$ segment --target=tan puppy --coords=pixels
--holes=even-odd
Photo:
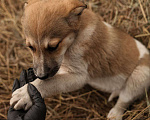
[[[111,120],[120,120],[125,110],[131,102],[141,96],[144,92],[145,88],[147,89],[150,85],[150,56],[148,51],[142,44],[126,34],[102,21],[100,17],[91,11],[87,9],[83,3],[77,0],[29,0],[26,6],[22,22],[26,38],[26,45],[30,48],[33,55],[33,61],[35,74],[40,78],[31,83],[39,90],[43,98],[58,94],[73,91],[82,88],[86,83],[99,90],[111,93],[109,100],[110,102],[114,97],[119,96],[117,103],[109,112],[108,117]],[[14,92],[10,101],[10,105],[14,106],[15,109],[22,109],[20,108],[28,109],[31,107],[32,103],[27,91],[27,85]]]

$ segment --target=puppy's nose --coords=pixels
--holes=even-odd
[[[44,80],[48,78],[49,76],[49,74],[50,68],[47,68],[43,70],[38,69],[34,69],[35,74],[37,77],[38,78],[42,80]]]
[[[39,79],[44,80],[48,78],[49,76],[49,74],[45,74],[47,75],[41,77],[37,76]]]

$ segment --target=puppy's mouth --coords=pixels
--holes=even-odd
[[[40,78],[38,79],[44,80],[48,78],[49,77],[48,73],[46,76],[42,77],[37,76],[37,78]]]
[[[49,75],[49,77],[51,77],[55,76],[55,75],[58,71],[60,67],[56,66],[56,67],[53,68],[55,69],[52,69]]]
[[[40,77],[36,75],[37,77],[38,78],[42,80],[45,80],[54,76],[55,76],[55,75],[58,71],[60,67],[57,66],[55,67],[49,72],[44,76],[42,77]]]

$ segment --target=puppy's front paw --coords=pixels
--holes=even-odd
[[[14,107],[15,111],[16,110],[22,109],[27,110],[32,106],[32,102],[28,93],[27,88],[27,84],[22,87],[18,89],[14,92],[13,91],[12,97],[10,101],[10,105]]]
[[[122,120],[123,112],[122,110],[116,108],[112,108],[109,113],[107,117],[107,120]]]

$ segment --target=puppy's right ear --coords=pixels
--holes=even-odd
[[[23,9],[25,9],[28,4],[28,2],[25,2],[23,6]]]
[[[27,6],[28,2],[25,2],[24,4],[24,8]]]
[[[67,16],[67,21],[70,26],[76,26],[77,25],[81,15],[82,15],[82,14],[85,8],[86,10],[87,6],[88,5],[83,4],[79,6],[78,5],[75,9],[74,7],[69,14],[68,18]]]
[[[23,6],[23,11],[25,11],[25,9],[28,4],[28,2],[25,2]],[[24,16],[24,12],[21,18],[21,23],[23,23]]]

